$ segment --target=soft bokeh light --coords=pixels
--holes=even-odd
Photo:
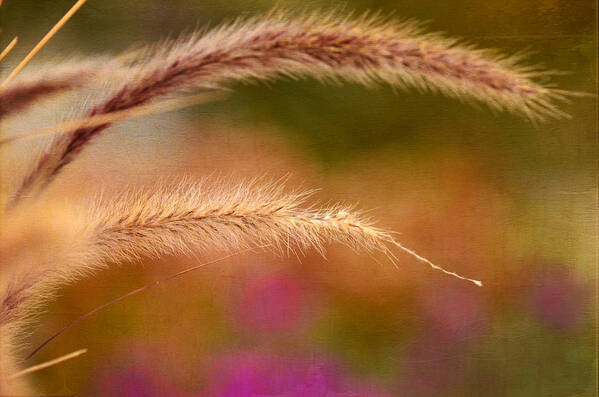
[[[530,292],[530,301],[531,309],[535,316],[547,326],[556,330],[573,331],[580,328],[590,310],[591,301],[589,299],[591,295],[590,286],[585,284],[577,275],[553,265],[546,271],[536,275],[535,284]]]
[[[344,396],[349,395],[359,397],[386,397],[391,395],[376,386],[354,380],[345,373],[340,365],[329,359],[320,357],[300,357],[262,352],[247,351],[249,352],[238,352],[218,358],[208,373],[208,389],[207,396],[216,397],[237,397],[270,396],[309,397]]]
[[[304,301],[303,292],[297,280],[287,276],[274,274],[260,277],[250,280],[244,288],[241,302],[237,302],[239,308],[241,321],[243,325],[254,331],[263,332],[276,332],[289,331],[300,327],[299,323],[304,309]]]
[[[434,291],[422,290],[421,294],[422,310],[421,314],[425,319],[426,334],[435,335],[439,343],[454,343],[471,339],[484,332],[489,320],[486,307],[482,300],[483,294],[467,285],[452,283],[442,286]]]

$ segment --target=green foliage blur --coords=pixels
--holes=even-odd
[[[90,348],[87,355],[32,377],[48,394],[85,390],[84,395],[110,394],[95,383],[105,371],[127,365],[163,365],[155,372],[190,395],[200,395],[210,380],[211,358],[225,352],[254,350],[288,354],[311,352],[334,356],[355,379],[369,379],[394,396],[591,396],[596,394],[596,262],[597,103],[595,98],[576,98],[562,107],[572,118],[534,124],[523,118],[433,94],[394,90],[384,86],[368,89],[353,84],[323,85],[315,81],[279,81],[267,84],[237,85],[227,102],[208,105],[189,113],[194,122],[225,122],[251,133],[270,130],[308,164],[316,173],[325,198],[360,203],[360,208],[376,208],[372,217],[399,232],[401,240],[427,257],[486,283],[481,290],[422,268],[410,258],[400,257],[400,269],[380,270],[391,265],[374,263],[367,258],[360,264],[328,263],[320,257],[309,257],[307,265],[261,267],[253,271],[241,264],[228,272],[189,276],[171,289],[163,288],[125,302],[99,314],[50,345],[36,360],[49,359],[83,347]],[[350,0],[342,4],[328,1],[213,0],[90,0],[39,55],[39,60],[118,52],[137,44],[153,42],[241,16],[257,15],[276,6],[302,11],[334,8],[359,14],[370,9],[395,18],[428,21],[428,28],[485,48],[497,48],[506,53],[529,51],[528,62],[566,73],[551,78],[560,89],[595,93],[597,73],[595,26],[596,3],[589,0],[449,0]],[[306,313],[298,331],[264,332],[232,320],[241,301],[238,291],[263,274],[282,274],[299,283]],[[42,320],[43,327],[33,337],[34,345],[81,313],[169,272],[165,269],[127,267],[108,272],[67,289]],[[0,9],[2,47],[17,34],[21,40],[11,57],[0,65],[3,75],[47,31],[74,2],[67,0],[5,0]],[[404,279],[380,282],[394,272],[404,273]],[[382,286],[366,290],[353,287],[355,282]],[[360,273],[359,266],[379,269]]]

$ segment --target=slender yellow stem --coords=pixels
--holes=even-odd
[[[12,379],[26,375],[58,364],[63,362],[77,357],[87,352],[87,349],[81,349],[76,351],[57,358],[37,365],[35,365],[11,375],[10,378]]]
[[[18,36],[15,36],[11,42],[8,45],[0,54],[0,62],[8,55],[18,42]],[[0,1],[0,6],[1,4],[1,0]]]
[[[1,89],[16,76],[29,62],[47,43],[66,23],[83,5],[87,0],[78,0],[73,6],[50,30],[39,42],[25,57],[19,64],[9,75],[0,86]]]

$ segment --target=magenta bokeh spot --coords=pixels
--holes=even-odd
[[[256,331],[278,332],[290,330],[297,325],[302,313],[303,295],[298,282],[290,277],[282,275],[267,275],[252,280],[245,286],[240,307],[240,317],[244,325]]]
[[[590,300],[588,290],[581,281],[564,270],[553,269],[538,277],[538,284],[533,289],[531,296],[533,313],[547,326],[561,330],[574,330],[580,326]]]
[[[480,332],[486,324],[486,311],[480,296],[480,291],[468,285],[455,285],[451,286],[445,286],[432,291],[425,291],[423,298],[423,304],[424,314],[427,319],[427,332],[433,332],[439,337],[445,340],[452,340],[468,338]]]
[[[166,396],[181,397],[185,395],[174,385],[169,384],[156,369],[148,365],[134,365],[123,370],[110,372],[104,375],[99,384],[100,391],[98,395],[107,396],[138,397],[151,397]]]
[[[312,360],[298,359],[265,353],[241,352],[220,358],[209,373],[210,397],[249,397],[259,395],[272,396],[284,393],[296,393],[289,396],[299,395],[308,397],[325,396],[328,391],[335,390],[339,382],[339,378],[333,366],[325,361],[316,359]]]
[[[297,357],[261,352],[239,352],[217,359],[207,374],[207,391],[201,395],[213,397],[276,397],[280,396],[291,397],[333,397],[337,396],[372,397],[390,397],[390,395],[371,384],[350,379],[338,365],[327,359],[314,357]]]
[[[468,284],[462,283],[449,283],[432,289],[425,289],[420,296],[420,305],[422,309],[423,323],[422,335],[407,348],[403,357],[400,385],[404,395],[427,396],[435,396],[440,395],[459,384],[465,378],[464,363],[464,358],[468,351],[469,346],[484,330],[488,324],[488,310],[481,298],[480,291]]]

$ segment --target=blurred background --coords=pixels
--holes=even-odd
[[[87,197],[102,189],[118,190],[134,183],[150,184],[160,175],[219,175],[236,182],[263,175],[272,180],[289,174],[288,187],[320,188],[317,200],[356,203],[384,228],[396,230],[402,243],[445,267],[484,282],[483,288],[443,275],[402,254],[397,269],[382,258],[372,258],[332,244],[325,259],[313,251],[298,259],[251,252],[214,264],[102,310],[59,337],[36,356],[36,363],[85,347],[88,354],[31,376],[45,394],[118,396],[591,396],[596,394],[596,232],[597,104],[594,98],[575,99],[562,109],[573,117],[534,125],[525,119],[472,106],[437,95],[398,91],[385,86],[368,89],[353,84],[325,85],[310,80],[236,86],[227,101],[123,123],[103,135],[53,186],[53,194]],[[552,79],[562,89],[596,93],[595,2],[588,0],[448,0],[353,0],[344,2],[279,0],[130,0],[90,0],[45,48],[35,62],[119,52],[137,44],[153,42],[241,16],[257,15],[276,6],[305,10],[340,8],[342,12],[376,10],[396,18],[426,20],[430,29],[508,53],[529,50],[528,62],[567,72]],[[31,340],[33,347],[78,316],[126,292],[177,271],[224,255],[212,252],[197,258],[168,258],[138,266],[120,265],[65,289],[51,305]],[[69,0],[4,0],[0,10],[2,48],[17,34],[21,41],[1,67],[4,75],[74,3]],[[42,125],[61,121],[70,110],[49,105],[34,121]]]

